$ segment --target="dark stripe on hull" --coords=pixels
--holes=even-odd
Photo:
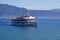
[[[37,23],[32,23],[34,24],[11,24],[14,26],[18,26],[29,27],[37,27]]]

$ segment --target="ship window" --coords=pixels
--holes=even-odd
[[[25,19],[21,19],[18,21],[27,21]]]
[[[28,20],[28,22],[35,22],[37,20]]]

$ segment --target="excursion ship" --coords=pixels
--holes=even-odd
[[[19,17],[18,17],[14,19],[12,19],[12,25],[14,26],[18,26],[29,27],[37,27],[37,25],[36,18],[32,16],[25,16],[27,15]]]

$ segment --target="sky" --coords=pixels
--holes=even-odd
[[[31,10],[31,9],[36,10],[47,10],[60,8],[60,0],[0,0],[0,4],[7,4],[19,7],[23,7]]]

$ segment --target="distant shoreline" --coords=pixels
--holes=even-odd
[[[50,16],[41,16],[39,17],[35,17],[38,19],[60,19],[60,17],[58,17],[52,16],[54,17]],[[2,18],[7,19],[13,19],[17,17],[0,17],[0,19],[4,19]]]
[[[57,17],[53,16],[55,17],[49,16],[41,16],[43,17],[38,17],[36,18],[43,19],[60,19],[60,17]]]

